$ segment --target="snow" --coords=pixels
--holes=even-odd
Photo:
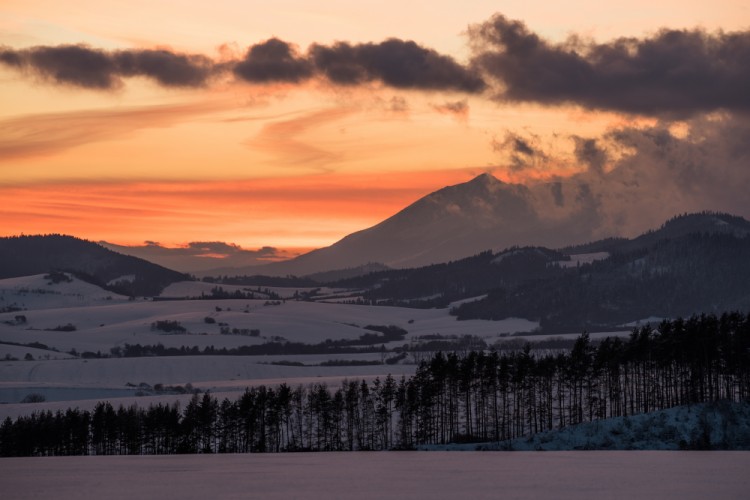
[[[575,267],[579,266],[583,264],[589,264],[595,261],[602,260],[608,258],[610,254],[607,252],[593,252],[595,253],[578,254],[574,254],[569,256],[570,260],[555,262],[561,267],[566,268]]]
[[[626,327],[639,327],[643,326],[647,324],[654,325],[658,325],[667,318],[658,317],[654,316],[650,316],[650,317],[633,321],[622,325]]]
[[[552,452],[548,453],[448,452],[363,452],[224,455],[1,458],[0,490],[5,498],[79,498],[90,495],[105,496],[109,499],[158,498],[203,499],[207,498],[320,499],[452,499],[461,498],[484,499],[508,498],[523,499],[589,499],[612,498],[666,499],[745,498],[750,487],[750,453],[735,452]]]
[[[282,298],[287,299],[293,298],[296,292],[301,294],[311,292],[315,290],[319,291],[315,298],[323,298],[326,296],[344,292],[344,289],[337,289],[326,287],[282,287],[247,285],[230,285],[196,281],[183,281],[174,283],[165,288],[160,295],[160,297],[167,298],[189,298],[198,297],[202,295],[211,295],[213,289],[220,288],[229,293],[233,293],[237,291],[244,293],[252,293],[259,297],[266,298],[266,291],[275,294]]]
[[[108,282],[107,281],[107,286],[111,286],[119,284],[128,283],[132,283],[136,280],[136,276],[134,274],[130,274],[128,275],[124,275],[117,278],[113,279]]]
[[[276,305],[266,305],[264,300],[190,300],[151,302],[123,302],[118,304],[85,302],[77,307],[38,309],[23,312],[27,319],[24,325],[10,325],[2,322],[13,322],[16,312],[0,314],[0,340],[19,343],[39,342],[59,350],[98,351],[106,353],[115,345],[130,344],[162,344],[166,346],[231,347],[261,343],[266,339],[280,337],[292,342],[319,343],[326,340],[355,339],[365,333],[366,325],[395,325],[408,330],[407,339],[428,334],[457,335],[474,335],[486,338],[498,337],[502,333],[533,331],[539,325],[535,322],[516,318],[499,321],[476,320],[458,321],[445,309],[411,309],[395,307],[289,301]],[[166,320],[177,321],[188,330],[189,334],[169,335],[151,328],[152,323]],[[260,337],[221,335],[219,323],[227,323],[231,328],[260,329]],[[69,332],[48,331],[66,323],[74,325],[77,330]],[[216,323],[206,324],[205,317],[212,317]]]
[[[694,449],[701,438],[703,431],[707,429],[708,447],[714,447],[750,450],[750,403],[717,402],[675,407],[649,413],[603,419],[539,433],[524,437],[498,442],[434,445],[425,445],[419,448],[428,451],[466,451],[473,450],[532,451],[615,450],[680,450],[681,446],[688,449]]]
[[[23,360],[27,354],[31,354],[34,359],[71,359],[75,357],[67,353],[35,348],[24,346],[19,346],[4,344],[0,344],[0,360],[6,360],[10,359]]]
[[[59,308],[76,307],[101,303],[111,303],[126,302],[128,298],[82,281],[69,275],[71,282],[52,283],[42,274],[37,275],[6,279],[0,280],[0,310],[10,307],[15,307],[23,309],[15,314],[25,314],[24,310],[32,310],[50,308]],[[9,314],[8,318],[12,319],[14,314]]]
[[[488,294],[484,294],[478,296],[462,299],[452,302],[449,304],[449,308],[452,308],[457,307],[463,304],[478,301],[484,299],[488,296]]]
[[[108,354],[113,347],[128,344],[228,348],[259,344],[275,339],[312,344],[333,340],[356,339],[368,332],[367,325],[395,325],[409,331],[404,340],[388,343],[389,348],[400,347],[422,336],[438,334],[447,337],[480,336],[490,344],[505,335],[517,332],[532,332],[539,326],[536,322],[515,318],[495,322],[482,320],[458,321],[445,309],[418,309],[286,300],[277,305],[266,305],[267,300],[130,300],[74,278],[70,282],[52,283],[41,275],[0,281],[0,305],[21,304],[24,310],[0,313],[0,341],[18,344],[41,343],[57,351],[0,343],[0,403],[0,417],[49,408],[68,402],[71,406],[92,407],[97,398],[108,398],[115,404],[138,399],[125,384],[193,385],[210,391],[240,391],[253,384],[327,380],[336,385],[341,379],[410,374],[414,372],[415,364],[328,367],[313,366],[332,359],[383,361],[380,353],[294,356],[218,356],[141,358],[82,359],[66,354],[72,350]],[[215,285],[197,282],[182,282],[174,285],[170,293],[199,296],[201,290],[208,291]],[[151,328],[156,321],[178,321],[188,333],[171,334]],[[221,334],[221,327],[260,330],[259,336]],[[47,402],[21,405],[19,401],[31,393],[43,394]],[[302,363],[307,366],[282,366],[271,364],[278,361]],[[68,324],[75,326],[73,331],[54,330]],[[145,396],[173,399],[175,395]],[[321,293],[331,294],[337,290],[322,289]],[[34,359],[24,360],[28,352]]]

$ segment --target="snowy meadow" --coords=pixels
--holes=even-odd
[[[7,499],[44,498],[80,498],[82,494],[113,499],[150,498],[242,498],[277,499],[301,498],[318,499],[434,499],[451,498],[494,499],[498,498],[537,499],[544,498],[567,499],[635,498],[644,499],[745,499],[750,486],[750,452],[632,452],[407,452],[250,454],[246,455],[23,458],[0,459],[0,488]]]

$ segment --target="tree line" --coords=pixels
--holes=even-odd
[[[648,325],[634,329],[629,338],[607,338],[596,344],[584,333],[569,351],[536,353],[528,347],[513,352],[473,351],[463,354],[439,352],[420,364],[413,377],[396,380],[390,376],[372,382],[347,380],[336,388],[321,384],[249,388],[237,400],[219,400],[208,393],[195,396],[181,409],[179,403],[114,408],[109,402],[99,402],[93,411],[74,409],[41,412],[4,421],[0,429],[0,456],[206,453],[410,449],[419,445],[455,442],[499,441],[603,418],[639,414],[682,405],[723,400],[750,401],[750,315],[736,312],[664,321],[655,329]]]

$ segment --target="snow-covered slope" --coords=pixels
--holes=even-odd
[[[605,419],[536,434],[531,436],[502,442],[437,446],[430,449],[467,450],[550,451],[585,450],[669,450],[692,449],[719,449],[750,450],[750,403],[718,402],[676,407],[651,413]]]
[[[58,308],[78,307],[105,303],[110,304],[127,302],[128,298],[83,281],[65,272],[67,279],[56,283],[42,274],[0,280],[0,311],[5,312]],[[21,311],[16,314],[25,314]]]

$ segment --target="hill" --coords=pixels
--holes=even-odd
[[[491,450],[514,451],[562,451],[585,450],[750,450],[750,403],[720,401],[718,402],[681,406],[647,413],[604,419],[548,431],[510,440],[490,443],[458,444],[431,446],[423,447],[429,450]]]
[[[164,287],[172,283],[190,279],[185,275],[132,256],[125,256],[88,241],[65,235],[37,235],[0,238],[0,279],[34,275],[58,271],[71,273],[83,280],[119,294],[134,296],[138,295],[145,296],[158,295]]]
[[[512,248],[499,253],[485,252],[470,258],[420,268],[385,271],[339,282],[334,285],[364,289],[363,302],[416,307],[446,307],[453,301],[463,301],[452,310],[459,319],[499,319],[519,317],[539,322],[546,333],[607,329],[648,317],[668,318],[721,310],[750,308],[750,225],[745,219],[724,214],[702,213],[676,217],[657,229],[633,239],[611,239],[556,251],[541,247]]]

